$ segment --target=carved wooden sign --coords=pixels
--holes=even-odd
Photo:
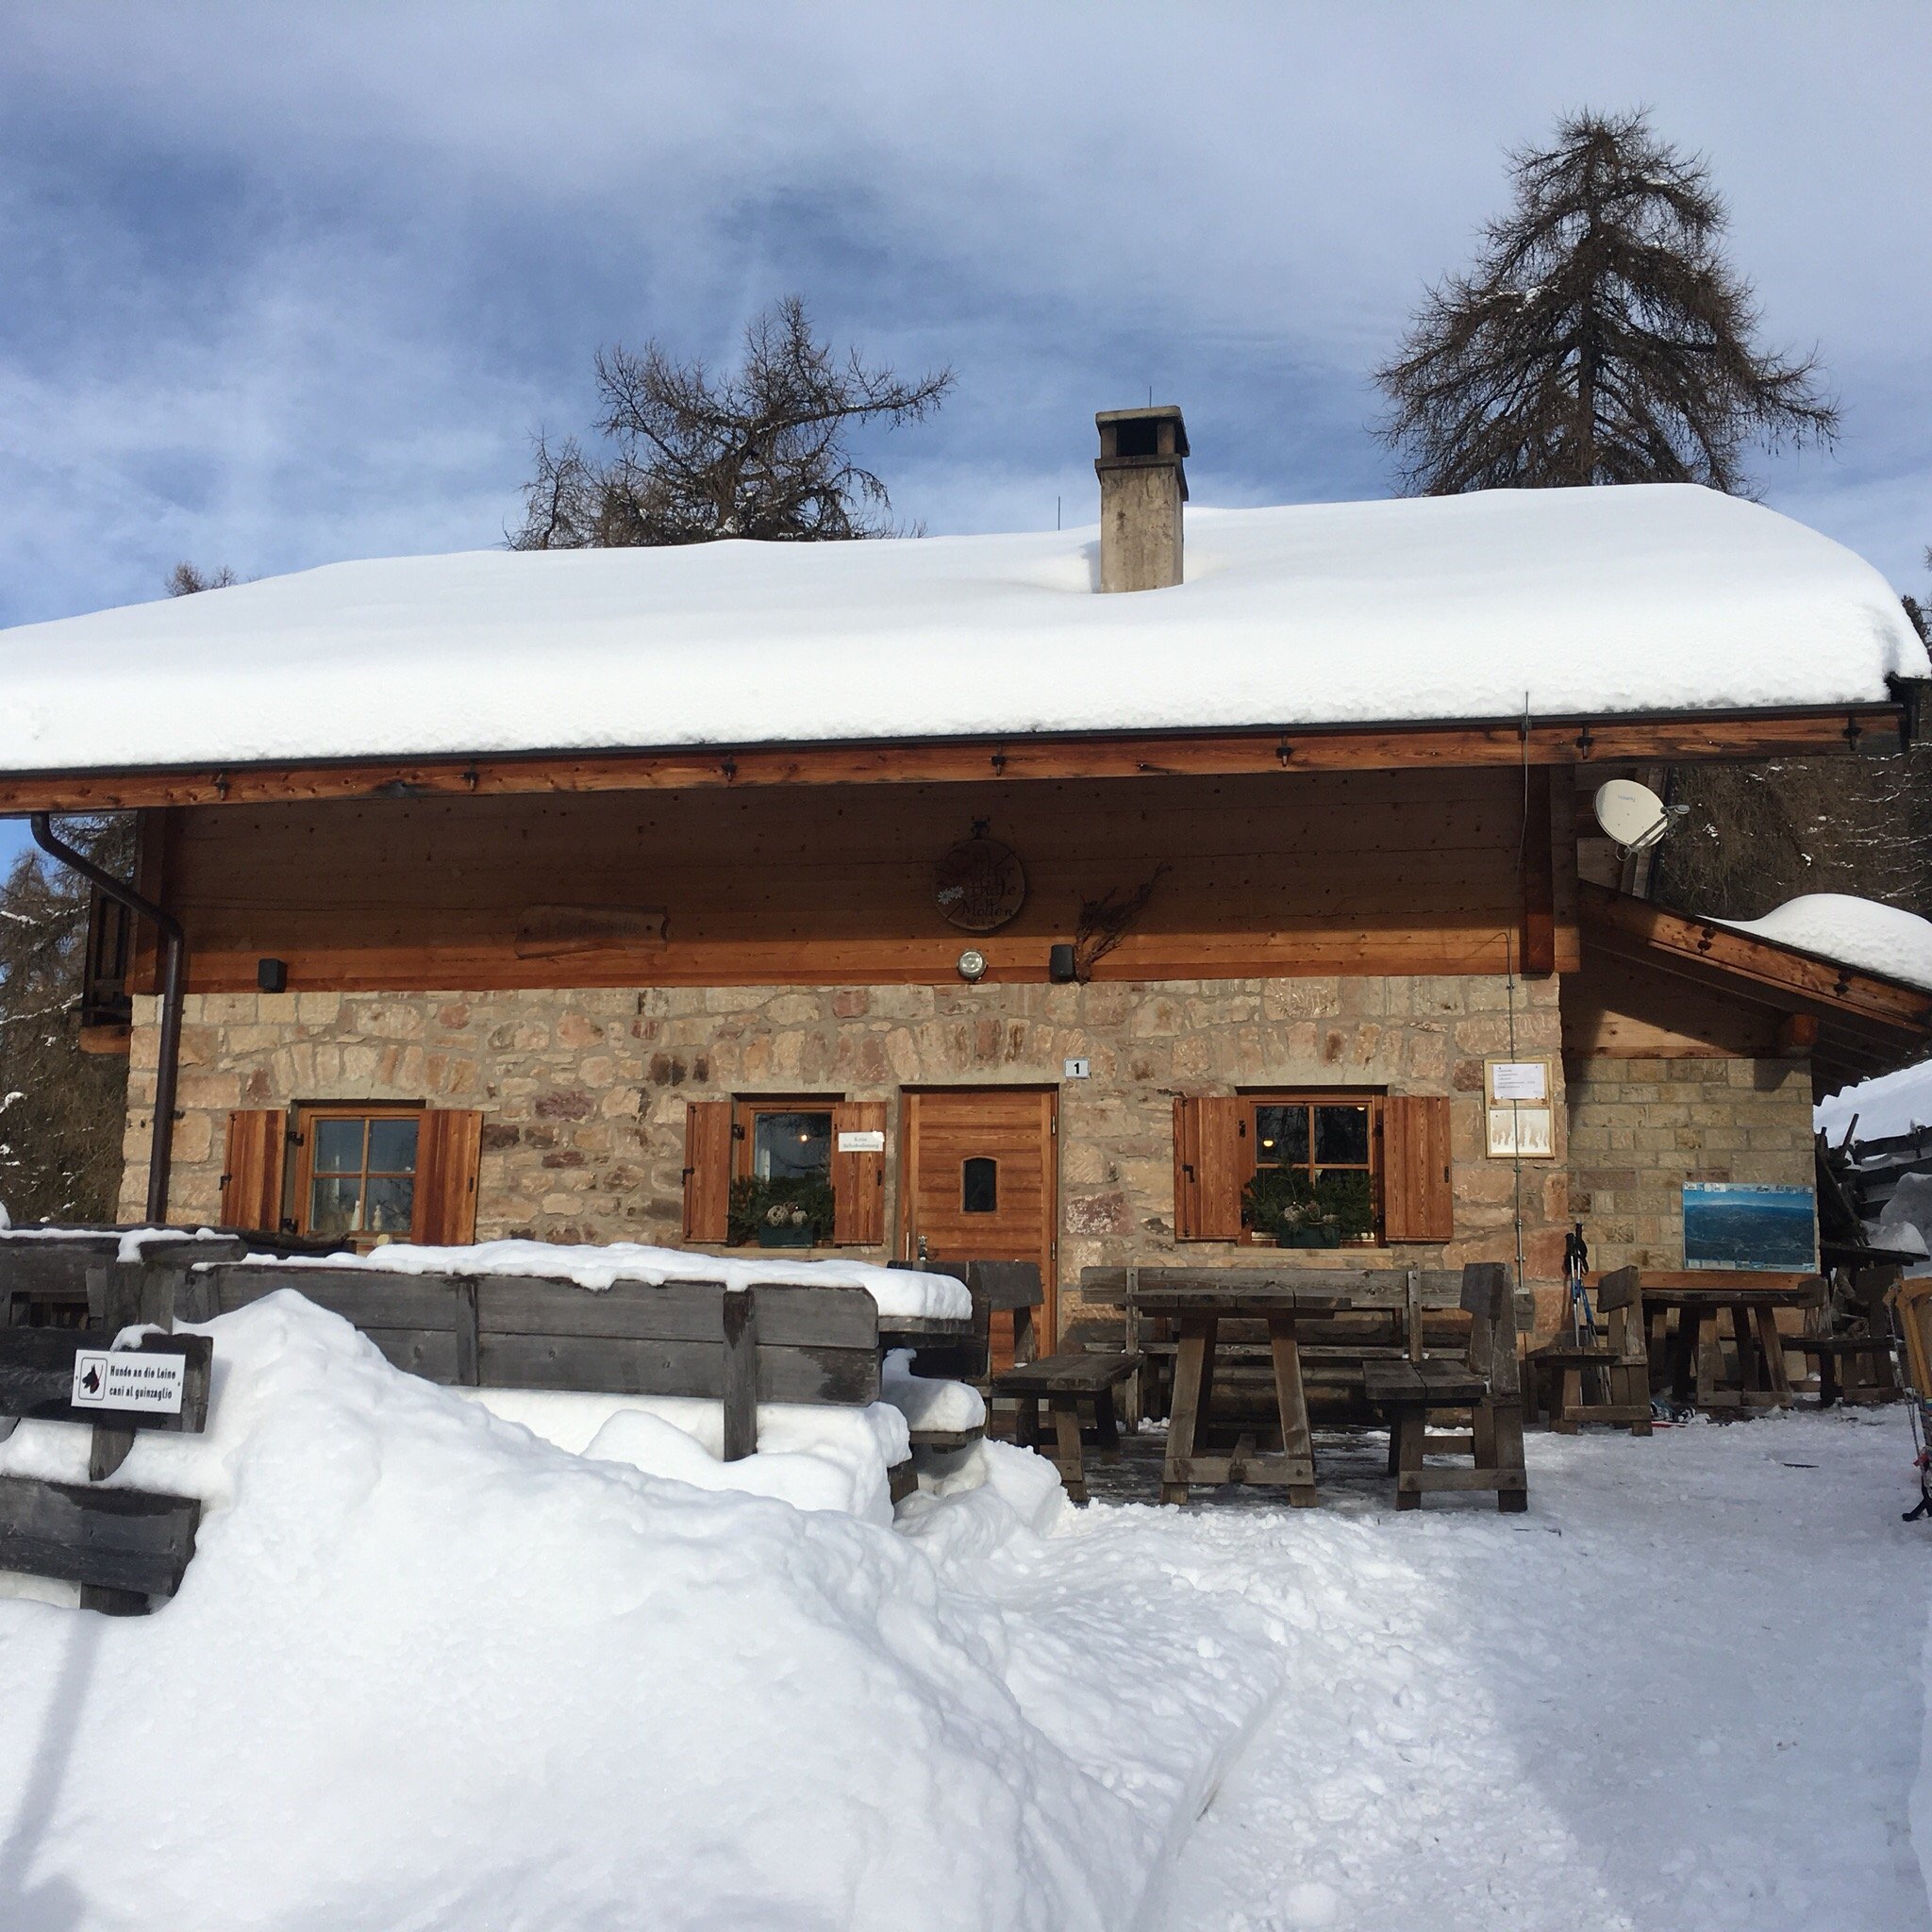
[[[1026,895],[1025,874],[1017,855],[1002,842],[977,835],[950,848],[935,866],[935,900],[943,917],[959,930],[987,934],[1006,924],[1021,910]]]

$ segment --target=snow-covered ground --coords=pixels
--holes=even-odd
[[[1898,1521],[1914,1492],[1904,1411],[1798,1416],[1629,1437],[1531,1438],[1528,1516],[1450,1498],[1398,1518],[1366,1440],[1323,1440],[1324,1507],[1066,1506],[1044,1461],[991,1444],[954,1484],[903,1505],[897,1526],[667,1478],[663,1417],[603,1423],[574,1452],[462,1397],[398,1374],[339,1321],[281,1295],[219,1321],[214,1423],[204,1440],[143,1437],[122,1479],[205,1497],[202,1541],[178,1598],[149,1620],[108,1621],[36,1601],[0,1600],[0,1920],[7,1932],[112,1932],[158,1924],[348,1932],[699,1928],[1276,1932],[1283,1928],[1898,1928],[1932,1925],[1907,1819],[1921,1756],[1930,1526]],[[0,1471],[75,1475],[85,1432],[25,1424],[0,1448]]]
[[[1191,1544],[1192,1570],[1251,1571],[1255,1591],[1292,1631],[1285,1692],[1191,1835],[1174,1871],[1169,1932],[1265,1932],[1314,1924],[1377,1932],[1491,1928],[1848,1932],[1932,1926],[1907,1817],[1921,1760],[1932,1525],[1899,1521],[1915,1495],[1907,1414],[1899,1407],[1672,1428],[1644,1442],[1613,1434],[1530,1438],[1531,1513],[1511,1519],[1472,1503],[1398,1518],[1366,1500],[1291,1518],[1197,1511],[1163,1533]],[[1111,1510],[1083,1524],[1091,1536],[1128,1536],[1154,1512]]]

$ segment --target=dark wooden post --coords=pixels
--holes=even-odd
[[[756,1453],[758,1441],[757,1398],[758,1333],[755,1291],[749,1289],[725,1290],[723,1302],[723,1459],[727,1462],[744,1458]]]
[[[455,1381],[458,1386],[477,1387],[480,1379],[480,1350],[477,1280],[474,1277],[458,1276],[454,1279],[456,1307],[455,1319]]]
[[[91,1321],[112,1336],[127,1326],[150,1323],[172,1329],[174,1282],[167,1272],[139,1261],[118,1261],[86,1271]],[[92,1429],[88,1481],[99,1482],[117,1472],[131,1450],[137,1433],[132,1429],[96,1424]],[[148,1609],[147,1599],[139,1593],[103,1585],[82,1585],[79,1607],[111,1615],[142,1615]]]

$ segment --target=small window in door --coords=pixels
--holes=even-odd
[[[961,1207],[965,1213],[996,1213],[998,1208],[998,1162],[989,1156],[966,1158],[962,1164]]]

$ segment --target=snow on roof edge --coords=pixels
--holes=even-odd
[[[1774,511],[1690,486],[1630,486],[1191,513],[1186,581],[1164,591],[1097,593],[1094,530],[824,545],[710,544],[654,551],[482,552],[332,565],[183,598],[0,631],[0,771],[48,773],[498,756],[540,757],[736,747],[1219,731],[1335,731],[1515,723],[1525,708],[1542,719],[1750,715],[1893,703],[1887,678],[1932,674],[1890,585],[1856,553]]]

